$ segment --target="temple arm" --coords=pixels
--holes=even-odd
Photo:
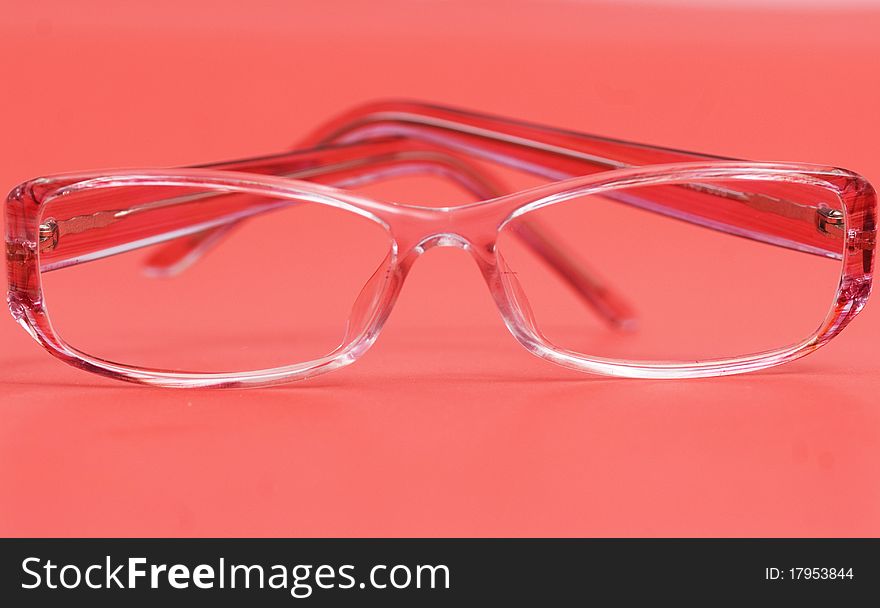
[[[737,160],[731,158],[625,141],[454,108],[420,102],[391,100],[365,104],[342,114],[314,131],[298,145],[311,147],[332,143],[361,141],[375,137],[395,136],[432,142],[448,150],[457,150],[471,156],[483,158],[554,180],[614,169],[643,165],[714,160]]]
[[[564,179],[602,171],[651,164],[728,160],[734,159],[630,142],[424,103],[403,101],[389,101],[369,104],[345,113],[317,130],[302,143],[309,145],[367,141],[372,138],[394,136],[431,143],[459,156],[480,158],[553,180]],[[631,205],[713,229],[784,247],[825,256],[840,254],[836,243],[842,237],[843,215],[822,205],[802,204],[789,200],[775,185],[765,184],[744,191],[720,185],[683,184],[644,191],[612,192],[603,196]],[[749,210],[762,211],[760,225],[756,226],[756,215]]]

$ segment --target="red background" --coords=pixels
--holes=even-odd
[[[776,370],[738,377],[690,381],[629,381],[579,375],[532,358],[507,335],[472,261],[461,251],[437,249],[419,261],[378,344],[356,365],[306,383],[253,391],[169,391],[120,384],[78,371],[50,358],[9,319],[0,324],[0,535],[289,535],[293,536],[576,535],[877,535],[880,531],[879,317],[873,305],[840,337],[815,355]],[[0,175],[4,190],[37,174],[102,167],[179,165],[281,150],[331,115],[364,100],[392,96],[422,98],[620,137],[746,158],[807,161],[845,166],[878,181],[880,14],[863,8],[741,9],[648,3],[404,1],[344,2],[154,2],[138,7],[92,0],[83,2],[4,3],[0,34],[0,76],[3,82]]]

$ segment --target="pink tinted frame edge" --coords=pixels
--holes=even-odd
[[[375,340],[389,314],[407,272],[419,254],[446,238],[456,240],[473,254],[508,328],[521,344],[538,356],[577,370],[617,376],[651,378],[686,378],[740,373],[777,365],[808,354],[838,334],[863,307],[871,288],[871,266],[866,249],[858,243],[869,232],[855,227],[873,226],[874,193],[861,177],[841,170],[804,165],[715,162],[642,167],[609,172],[557,182],[528,191],[447,210],[416,207],[375,201],[333,188],[293,180],[209,170],[147,171],[80,176],[74,188],[97,188],[115,185],[186,185],[294,199],[302,198],[359,212],[392,228],[395,246],[387,273],[377,272],[363,292],[378,295],[363,299],[375,303],[363,311],[357,303],[353,316],[361,319],[349,342],[324,358],[278,369],[226,374],[176,372],[135,368],[93,358],[65,343],[56,333],[40,304],[39,255],[35,249],[40,207],[59,192],[48,180],[36,180],[16,189],[9,201],[8,257],[10,276],[9,304],[15,318],[52,354],[77,367],[118,379],[175,387],[224,386],[257,386],[306,378],[350,364],[363,354]],[[493,254],[496,232],[516,213],[523,213],[542,205],[611,188],[647,183],[658,185],[717,179],[828,180],[844,203],[848,239],[836,303],[817,332],[795,346],[739,358],[693,363],[645,364],[586,357],[558,349],[545,342],[530,323],[511,274],[502,272],[502,262]]]
[[[9,270],[9,305],[14,317],[52,354],[77,367],[118,379],[173,387],[224,386],[260,386],[307,378],[351,363],[369,349],[387,318],[406,275],[414,260],[427,249],[440,244],[464,247],[474,256],[509,330],[532,354],[577,370],[625,377],[680,378],[734,374],[777,365],[808,354],[835,336],[860,311],[870,292],[874,246],[876,201],[874,191],[865,179],[845,170],[802,164],[778,164],[707,160],[700,161],[607,170],[459,207],[435,209],[376,201],[333,188],[296,180],[210,169],[135,170],[43,178],[24,183],[11,193],[7,206],[7,254]],[[188,373],[131,367],[96,359],[68,345],[56,334],[41,303],[38,237],[41,207],[62,189],[111,187],[123,183],[145,185],[174,184],[292,199],[300,197],[357,212],[387,227],[394,243],[386,272],[377,272],[366,287],[353,312],[356,329],[345,343],[328,356],[305,363],[275,369],[238,373]],[[690,363],[641,363],[592,358],[559,349],[547,343],[529,321],[528,306],[494,250],[495,237],[509,219],[549,203],[625,186],[683,183],[695,180],[750,179],[812,183],[833,190],[842,201],[845,223],[842,275],[834,305],[817,332],[797,345],[738,358]],[[575,133],[546,129],[552,135],[582,137]],[[444,109],[425,105],[426,114]],[[461,114],[479,124],[479,115]],[[691,154],[646,147],[684,156]]]

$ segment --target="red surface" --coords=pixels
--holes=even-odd
[[[66,367],[44,352],[8,319],[0,327],[0,535],[877,535],[880,531],[880,423],[876,301],[829,347],[786,367],[746,376],[694,381],[628,381],[579,375],[532,358],[507,335],[472,261],[460,250],[434,250],[418,262],[378,343],[358,364],[306,383],[256,391],[190,392],[151,389],[116,383]],[[880,182],[876,148],[880,14],[814,9],[801,13],[595,5],[578,2],[410,2],[250,3],[246,13],[235,3],[156,2],[139,10],[95,1],[4,7],[0,44],[4,146],[0,166],[4,189],[37,174],[112,166],[177,165],[282,150],[331,115],[367,99],[391,96],[422,98],[620,137],[745,158],[808,161],[846,166]],[[441,201],[451,193],[414,184],[400,186],[400,193]]]

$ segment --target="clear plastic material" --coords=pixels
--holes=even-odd
[[[42,224],[54,223],[63,234],[54,247],[46,249],[41,265],[43,304],[61,338],[100,359],[142,367],[203,372],[230,372],[265,369],[326,356],[346,341],[347,322],[360,290],[377,269],[387,270],[392,242],[383,224],[346,210],[301,199],[280,199],[198,188],[119,186],[109,189],[80,190],[52,200],[43,210]],[[153,265],[168,245],[200,240],[203,247],[205,231],[173,238],[201,223],[231,220],[242,206],[260,213],[222,233],[224,244],[199,253],[198,265],[183,259],[157,273]],[[112,221],[103,195],[125,205],[125,215],[118,219],[119,230],[103,230],[104,238],[96,238],[102,229],[93,226]],[[128,240],[129,231],[138,231],[139,240]]]
[[[734,161],[607,139],[423,104],[391,102],[358,109],[320,130],[310,141],[315,149],[186,169],[119,171],[38,178],[13,189],[7,203],[8,302],[13,315],[49,352],[82,369],[125,380],[168,386],[256,386],[301,379],[353,362],[375,341],[415,260],[432,246],[461,247],[472,254],[511,333],[533,354],[565,366],[590,372],[633,377],[678,378],[730,374],[770,367],[808,354],[835,336],[860,310],[870,294],[875,244],[876,197],[866,179],[846,170],[810,165]],[[361,233],[333,233],[324,228],[311,230],[321,262],[346,268],[335,272],[357,280],[359,293],[337,299],[349,311],[342,330],[337,323],[330,352],[296,356],[280,365],[270,357],[266,368],[199,367],[158,361],[117,361],[71,340],[89,338],[90,328],[62,329],[49,284],[67,274],[133,255],[148,273],[184,281],[203,271],[226,239],[241,237],[251,224],[264,221],[263,239],[280,239],[271,219],[284,214],[299,223],[304,208],[317,206],[381,234],[375,253],[356,257],[371,268],[355,267],[334,252],[362,246]],[[653,246],[662,248],[662,238],[686,226],[695,238],[692,256],[679,262],[686,267],[697,260],[703,276],[717,280],[726,272],[743,270],[727,258],[705,258],[710,239],[745,242],[751,247],[822,264],[822,269],[786,274],[784,265],[771,270],[755,252],[747,266],[770,271],[765,286],[777,281],[806,281],[827,292],[828,308],[802,336],[774,338],[772,343],[684,353],[678,344],[690,331],[687,309],[715,305],[700,281],[680,284],[667,299],[645,291],[629,265],[613,263],[645,255],[647,221],[662,227],[651,233]],[[375,200],[339,188],[414,171],[451,177],[481,200],[465,205],[434,208]],[[540,269],[534,276],[552,277],[577,298],[577,304],[605,334],[583,339],[547,326],[534,286],[514,265]],[[649,349],[638,352],[604,344],[640,331],[658,301],[677,314]],[[477,157],[558,181],[512,194],[472,161]],[[229,281],[237,287],[243,316],[253,298],[273,298],[270,280],[249,277],[244,264]],[[267,312],[262,325],[281,345],[291,336],[278,313]],[[266,251],[259,262],[283,271],[290,262],[279,249]],[[578,221],[553,225],[555,210],[576,209]],[[774,312],[772,295],[762,307],[741,311],[759,316]],[[577,240],[603,242],[603,258]],[[100,277],[73,280],[88,292]],[[727,322],[742,322],[734,308],[726,308]],[[802,307],[804,298],[792,297],[781,306]],[[108,345],[112,333],[90,326]],[[113,310],[112,305],[90,322],[99,324]]]
[[[815,255],[805,255],[794,242],[789,248],[772,243],[783,227],[772,212],[752,211],[754,224],[748,238],[720,232],[637,207],[638,202],[694,198],[694,188],[714,188],[751,194],[769,190],[767,182],[703,180],[693,184],[625,188],[564,200],[519,216],[500,231],[497,244],[498,254],[516,275],[534,317],[534,326],[545,341],[569,352],[632,361],[700,361],[768,351],[783,345],[794,345],[817,329],[832,303],[840,276],[844,242],[841,229],[817,230],[814,218],[787,217],[786,233],[811,232],[817,234]],[[589,259],[614,279],[615,286],[634,306],[631,323],[613,332],[584,312],[570,286],[535,261],[516,234],[522,222],[539,223],[554,234],[559,243],[582,259]],[[829,211],[840,211],[840,201],[824,187],[786,185],[785,190],[806,206],[826,205]],[[773,235],[761,232],[762,227],[774,225]],[[720,200],[718,206],[741,204]]]

